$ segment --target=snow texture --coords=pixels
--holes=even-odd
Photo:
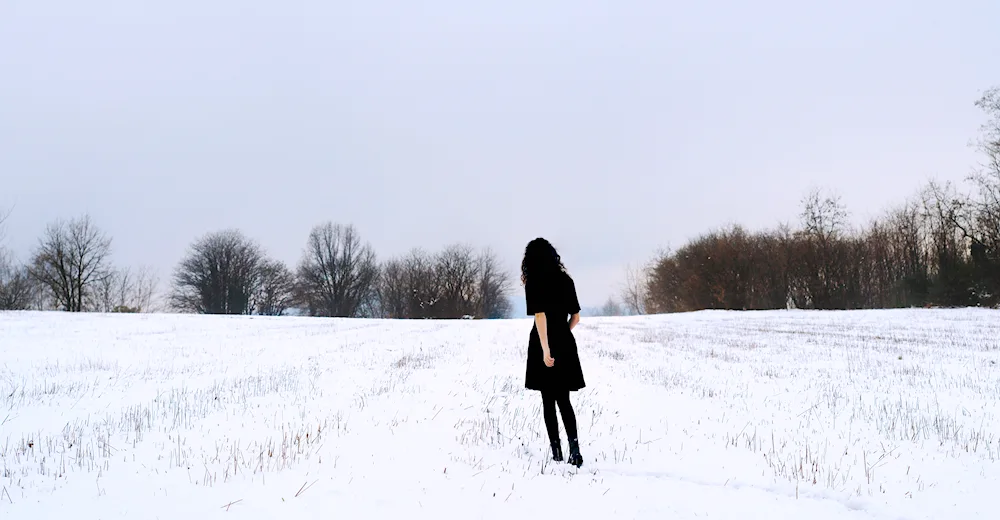
[[[843,312],[706,312],[683,315],[585,319],[576,330],[588,387],[574,396],[585,463],[581,469],[550,461],[537,392],[523,390],[524,358],[531,322],[527,319],[495,321],[408,321],[0,312],[0,517],[7,519],[422,518],[891,519],[996,518],[995,490],[1000,489],[1000,365],[1000,312],[970,309]]]

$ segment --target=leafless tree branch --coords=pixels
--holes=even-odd
[[[265,260],[260,267],[261,278],[256,307],[259,314],[273,316],[281,316],[293,305],[295,294],[295,280],[294,276],[285,264],[275,260]]]
[[[144,267],[134,271],[130,268],[116,269],[112,271],[110,275],[95,284],[95,288],[90,297],[88,307],[91,311],[110,313],[127,313],[150,312],[153,306],[153,299],[158,283],[158,279],[149,268]]]
[[[363,243],[355,227],[326,222],[313,228],[308,239],[306,249],[298,269],[298,287],[300,298],[311,316],[343,317],[360,317],[377,296],[377,284],[379,271],[375,253],[369,244]]]
[[[173,288],[170,298],[173,307],[179,310],[205,314],[251,314],[255,312],[255,301],[261,286],[261,267],[266,260],[260,246],[237,230],[230,229],[209,234],[197,240],[177,268],[174,275]]]
[[[29,271],[32,277],[49,289],[58,306],[66,311],[79,312],[84,310],[84,304],[95,285],[100,283],[111,274],[108,264],[111,248],[111,240],[95,226],[88,215],[68,222],[58,221],[48,226],[34,254]]]
[[[648,287],[650,275],[648,267],[628,266],[625,273],[625,278],[620,297],[625,310],[630,314],[635,315],[647,314],[648,292]]]

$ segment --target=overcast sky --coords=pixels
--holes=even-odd
[[[277,258],[296,265],[311,226],[327,220],[354,224],[384,258],[418,246],[433,250],[458,241],[495,248],[514,274],[527,240],[547,236],[560,248],[586,305],[599,305],[618,287],[624,267],[704,231],[735,221],[756,229],[796,219],[800,197],[813,185],[840,193],[858,223],[912,194],[929,178],[961,180],[979,158],[968,145],[984,120],[973,104],[983,90],[1000,83],[1000,2],[989,0],[946,2],[886,0],[712,2],[621,1],[462,1],[160,0],[4,0],[0,10],[0,206],[13,207],[6,244],[25,259],[48,221],[89,213],[113,238],[115,259],[122,265],[152,265],[165,281],[191,241],[204,233],[236,226],[259,241]]]

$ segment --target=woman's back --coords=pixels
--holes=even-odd
[[[561,317],[578,313],[580,308],[573,279],[563,271],[558,271],[547,276],[527,280],[525,287],[527,314],[532,315],[542,312]]]

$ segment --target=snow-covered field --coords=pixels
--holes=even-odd
[[[70,315],[58,313],[0,313],[0,519],[212,518],[554,518],[761,519],[918,518],[939,519],[998,518],[995,490],[1000,489],[1000,312],[983,310],[907,310],[903,311],[724,313],[584,320],[577,330],[588,388],[574,395],[585,463],[581,469],[549,462],[538,394],[523,390],[524,354],[531,321],[386,321],[157,315]]]

